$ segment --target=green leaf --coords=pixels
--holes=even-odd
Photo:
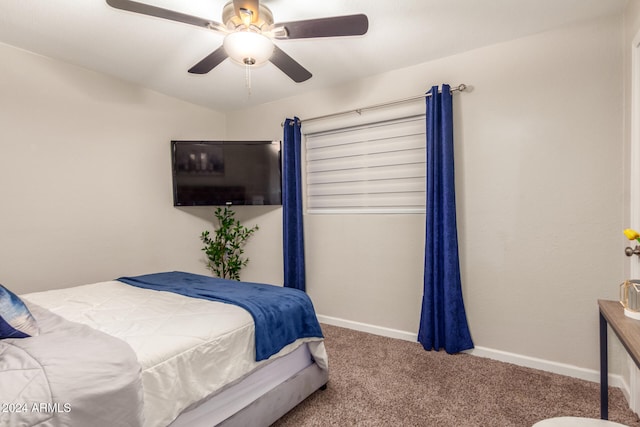
[[[257,225],[251,228],[244,227],[235,217],[235,212],[227,206],[223,208],[219,207],[213,212],[218,225],[212,237],[208,229],[202,232],[200,238],[204,245],[202,249],[205,253],[208,259],[207,267],[218,277],[226,278],[236,280],[240,280],[240,270],[247,265],[249,259],[241,258],[244,252],[243,247],[249,237],[253,235],[255,231],[259,229]]]

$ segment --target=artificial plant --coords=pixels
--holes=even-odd
[[[235,213],[227,205],[223,208],[219,207],[214,212],[218,225],[212,237],[208,230],[202,232],[200,238],[205,245],[202,249],[208,258],[207,267],[217,276],[225,279],[240,280],[240,270],[249,263],[249,258],[242,258],[244,252],[243,247],[247,239],[258,229],[257,225],[251,228],[246,227],[241,224],[239,220],[235,219]]]

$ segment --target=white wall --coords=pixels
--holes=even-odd
[[[170,139],[223,138],[225,133],[225,118],[223,114],[189,104],[95,73],[0,44],[0,128],[2,132],[0,145],[0,282],[19,293],[76,285],[111,279],[125,275],[177,269],[206,272],[201,257],[199,235],[208,225],[209,212],[202,209],[177,209],[172,206]]]
[[[362,80],[341,87],[279,101],[226,116],[229,137],[278,137],[284,117],[311,117],[420,94],[436,83],[469,84],[473,90],[455,95],[455,130],[460,243],[464,299],[475,345],[594,370],[598,368],[598,298],[617,299],[617,287],[624,277],[624,259],[621,232],[623,226],[622,17],[610,17],[473,51]],[[319,314],[416,334],[422,293],[423,215],[305,215],[308,290]]]
[[[621,238],[623,195],[623,84],[622,21],[618,16],[489,47],[373,77],[335,88],[225,115],[172,99],[101,75],[0,45],[0,128],[2,132],[0,164],[0,225],[0,281],[20,293],[109,279],[121,275],[175,269],[206,273],[200,257],[199,233],[210,224],[211,209],[172,207],[168,141],[191,138],[281,138],[283,118],[296,114],[304,118],[416,95],[442,82],[471,84],[473,90],[455,96],[456,144],[460,244],[464,296],[475,345],[593,369],[597,368],[597,298],[615,299],[625,272]],[[308,289],[319,314],[416,333],[422,294],[423,215],[306,215]],[[238,209],[238,218],[261,227],[246,249],[251,261],[242,279],[272,283],[281,283],[281,208]]]

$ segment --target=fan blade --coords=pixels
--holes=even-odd
[[[228,57],[223,45],[218,48],[187,71],[193,74],[206,74],[218,65]]]
[[[364,35],[368,30],[368,19],[366,15],[362,14],[351,15],[287,22],[274,24],[274,27],[282,27],[286,28],[287,36],[275,36],[279,39],[295,39],[308,38],[331,37],[345,36]]]
[[[259,0],[233,0],[234,8],[236,15],[246,24],[244,17],[246,17],[242,10],[251,11],[251,19],[250,23],[254,23],[258,21],[259,17]]]
[[[150,16],[171,20],[196,26],[220,31],[224,31],[225,27],[220,23],[202,18],[150,5],[129,0],[106,0],[106,3],[110,6],[114,8]]]
[[[298,84],[305,81],[312,77],[312,74],[301,65],[274,44],[274,50],[270,60],[273,64]]]

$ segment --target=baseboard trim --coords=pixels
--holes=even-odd
[[[345,328],[387,337],[405,340],[413,342],[417,342],[417,334],[400,330],[394,329],[358,322],[322,315],[317,315],[318,320],[322,323]]]
[[[466,352],[472,355],[479,357],[483,357],[517,365],[581,379],[593,382],[599,382],[600,378],[599,371],[582,368],[576,366],[528,356],[479,346]],[[363,323],[329,316],[318,315],[318,320],[322,323],[346,328],[392,338],[400,339],[413,342],[417,342],[417,334],[410,332]],[[629,394],[628,386],[623,380],[622,376],[614,374],[609,374],[609,385],[615,387],[621,388],[625,395]]]
[[[545,371],[557,374],[576,378],[593,382],[600,382],[600,372],[595,370],[587,369],[568,364],[528,356],[514,353],[477,346],[477,347],[467,352],[478,357],[483,357],[492,359],[521,366]],[[621,375],[614,374],[609,374],[609,385],[615,387],[624,388],[624,383]]]

